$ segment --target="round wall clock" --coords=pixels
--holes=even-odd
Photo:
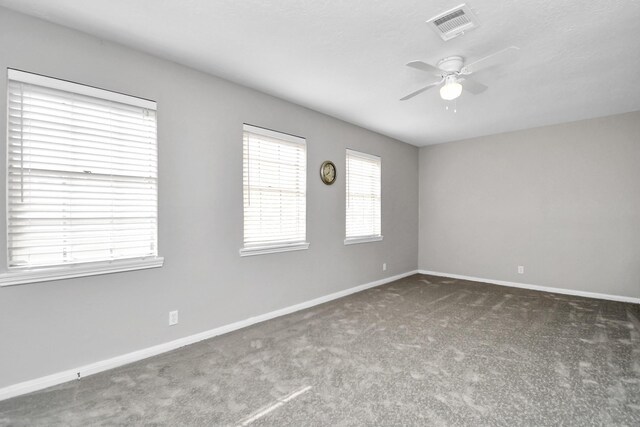
[[[329,161],[324,161],[321,166],[320,171],[321,181],[327,185],[330,185],[334,183],[336,178],[336,168],[333,162]]]

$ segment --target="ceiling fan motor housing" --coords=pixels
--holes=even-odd
[[[443,71],[443,77],[449,74],[460,73],[464,64],[464,58],[460,56],[453,56],[442,59],[438,62],[437,67]]]

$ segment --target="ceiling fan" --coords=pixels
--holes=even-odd
[[[479,71],[489,68],[493,66],[512,62],[517,59],[519,48],[512,46],[491,54],[468,65],[464,65],[464,58],[460,56],[453,56],[445,58],[439,61],[436,66],[431,65],[422,61],[412,61],[405,65],[438,76],[439,80],[431,83],[407,95],[399,100],[404,101],[410,99],[424,92],[433,87],[443,84],[440,90],[440,95],[443,100],[452,100],[458,98],[461,94],[463,89],[473,94],[478,94],[483,92],[489,87],[468,77]]]

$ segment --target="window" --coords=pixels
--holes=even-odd
[[[346,235],[345,244],[359,243],[382,240],[381,229],[381,161],[380,157],[351,150],[346,150]]]
[[[244,124],[243,131],[243,190],[244,212],[244,247],[239,251],[242,256],[302,249],[306,249],[309,245],[306,241],[306,140],[302,138]]]
[[[163,259],[157,257],[157,165],[156,102],[10,69],[8,73],[7,225],[8,273],[4,273],[0,284],[42,280],[160,266]],[[51,277],[46,268],[76,265],[83,274],[72,273],[68,268],[62,277]],[[11,272],[26,269],[33,278],[21,279]],[[44,274],[33,273],[34,268],[43,268]]]

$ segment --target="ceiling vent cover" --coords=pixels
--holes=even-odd
[[[427,22],[432,29],[445,41],[449,40],[463,34],[465,32],[477,27],[477,19],[470,9],[465,3],[438,15],[428,20]]]

